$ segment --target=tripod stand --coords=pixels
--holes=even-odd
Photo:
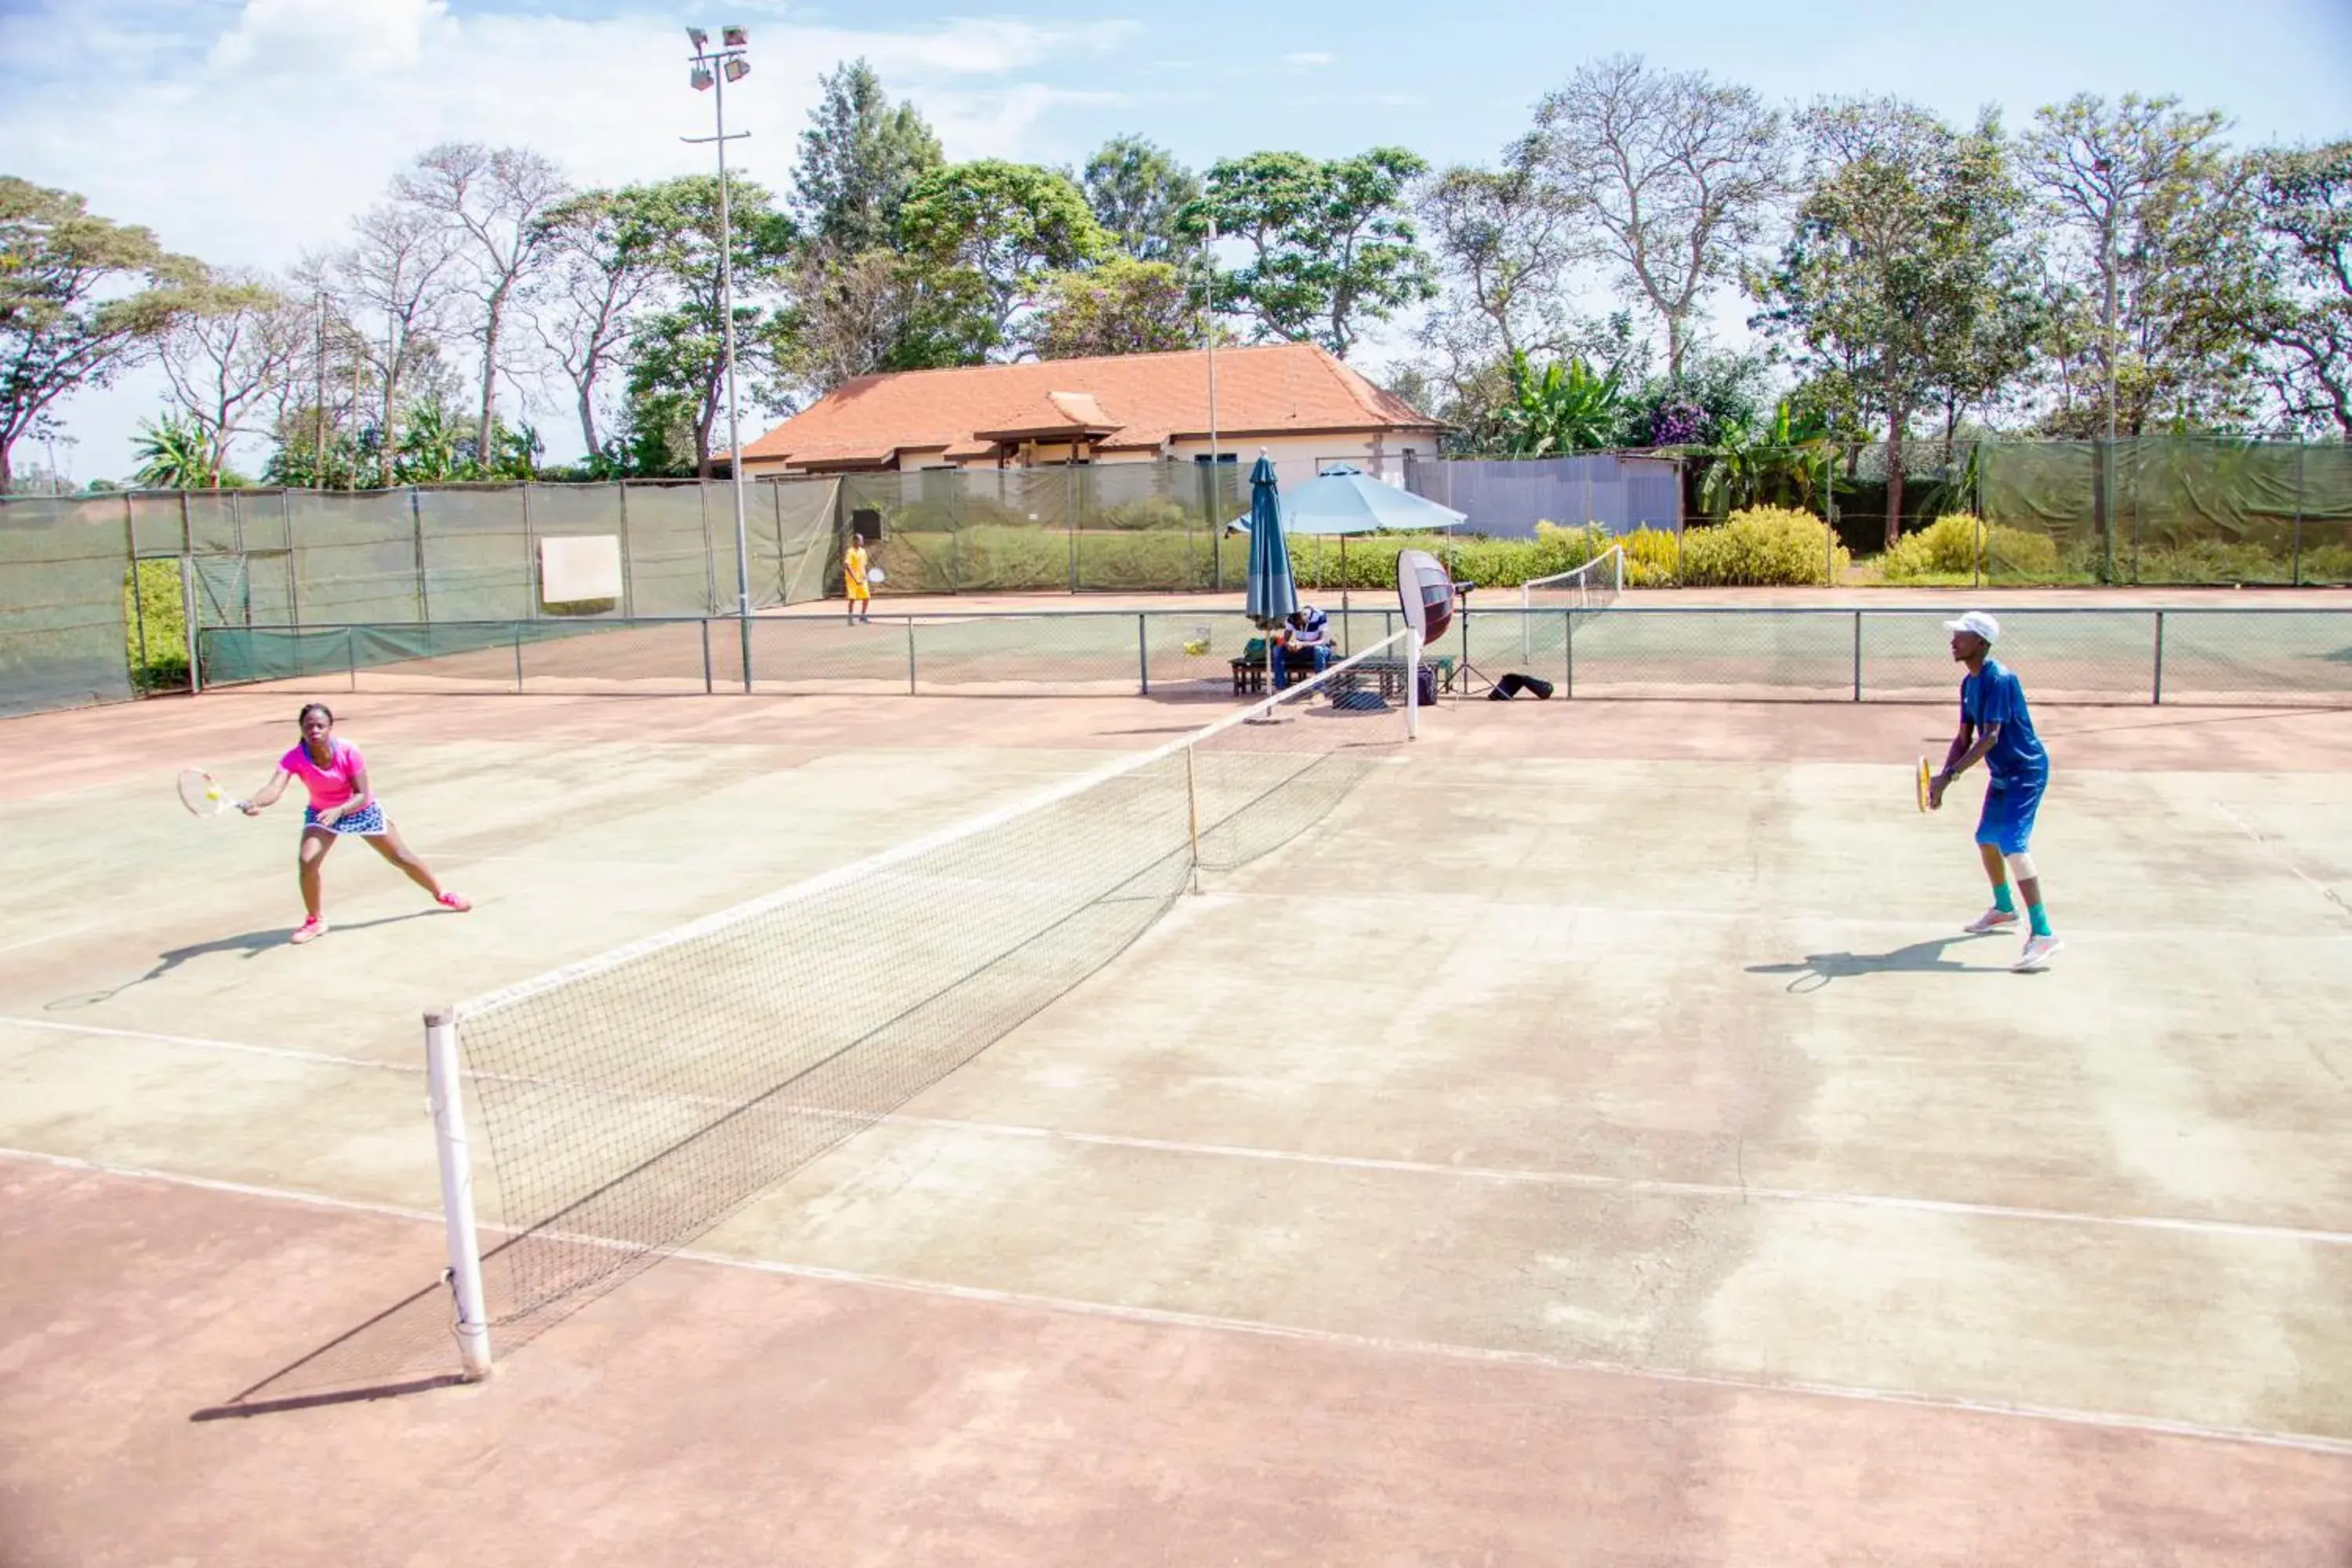
[[[1472,616],[1470,596],[1478,584],[1468,583],[1455,583],[1454,587],[1459,598],[1459,621],[1461,653],[1449,687],[1465,696],[1472,694],[1472,680],[1482,682],[1488,690],[1496,684],[1476,668],[1473,660],[1471,651]]]

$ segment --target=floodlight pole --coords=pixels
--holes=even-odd
[[[719,243],[722,322],[731,489],[738,564],[739,592],[738,609],[742,680],[746,693],[752,688],[748,538],[743,465],[739,420],[736,337],[733,311],[731,258],[731,208],[725,149],[728,141],[748,138],[750,132],[727,133],[724,120],[724,93],[727,81],[748,73],[747,37],[742,29],[730,27],[722,30],[722,47],[715,51],[707,48],[707,35],[695,28],[688,29],[695,46],[691,80],[698,88],[708,84],[714,91],[715,134],[709,138],[682,137],[685,143],[715,145],[719,175]]]

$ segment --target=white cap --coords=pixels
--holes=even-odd
[[[1948,631],[1970,633],[1979,637],[1990,645],[1998,639],[2000,629],[1997,620],[1989,613],[1972,609],[1955,620],[1946,621],[1943,625]]]

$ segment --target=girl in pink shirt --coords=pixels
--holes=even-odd
[[[427,866],[406,847],[372,792],[364,758],[357,747],[333,736],[333,715],[324,703],[306,704],[298,718],[302,740],[281,758],[268,784],[241,807],[250,816],[275,803],[296,777],[303,781],[309,798],[299,852],[298,878],[308,919],[290,936],[294,943],[309,942],[328,930],[321,912],[320,863],[340,835],[358,835],[446,908],[461,912],[471,908],[465,897],[443,889]]]

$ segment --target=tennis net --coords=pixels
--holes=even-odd
[[[1396,759],[1413,725],[1413,634],[1402,631],[1327,671],[1177,741],[953,827],[780,892],[428,1016],[426,1032],[462,1343],[469,1373],[487,1370],[489,1338],[522,1339],[711,1226],[772,1185],[944,1078],[1117,956],[1204,872],[1243,867],[1316,826],[1370,772]],[[484,1258],[475,1244],[465,1100],[485,1143],[499,1243]]]
[[[1612,605],[1623,587],[1624,554],[1622,545],[1613,547],[1572,571],[1531,580],[1521,586],[1521,610],[1598,611]]]

